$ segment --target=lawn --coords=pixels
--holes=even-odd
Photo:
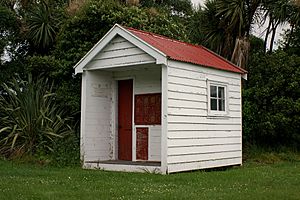
[[[18,164],[14,162],[0,161],[0,199],[6,200],[13,199],[102,199],[231,199],[249,199],[253,200],[264,199],[270,200],[277,199],[300,199],[300,162],[281,162],[274,164],[246,164],[242,167],[237,167],[216,171],[200,171],[174,174],[165,176],[154,174],[108,172],[97,170],[83,170],[79,168],[72,168],[44,167],[35,165],[23,164]]]

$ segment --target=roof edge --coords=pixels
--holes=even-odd
[[[198,46],[204,49],[210,53],[216,56],[229,64],[242,72],[239,73],[243,74],[247,74],[248,72],[240,67],[231,62],[218,54],[207,48],[201,45]]]
[[[86,59],[97,46],[115,29],[116,26],[117,28],[118,24],[116,24],[100,39],[84,56],[75,64],[76,65],[72,68],[75,69],[80,66],[82,62]]]

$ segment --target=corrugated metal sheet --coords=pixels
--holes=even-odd
[[[202,46],[194,45],[176,40],[171,39],[163,36],[152,33],[139,30],[127,27],[126,29],[150,45],[167,55],[170,59],[195,64],[218,69],[228,71],[244,74],[246,71],[236,66],[225,59]]]

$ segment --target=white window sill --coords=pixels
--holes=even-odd
[[[228,112],[224,112],[226,111],[222,112],[215,111],[217,112],[208,111],[207,119],[208,118],[229,118]]]

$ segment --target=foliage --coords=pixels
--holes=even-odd
[[[114,1],[113,2],[105,0],[91,0],[73,17],[66,22],[65,25],[61,31],[58,39],[58,43],[56,47],[56,57],[62,57],[69,61],[72,61],[72,64],[77,61],[116,23],[126,26],[149,31],[165,35],[174,38],[187,40],[187,37],[184,26],[176,21],[168,15],[163,13],[155,12],[147,8],[129,7],[124,6]]]
[[[269,21],[269,24],[266,30],[265,41],[265,49],[266,51],[266,47],[269,36],[272,33],[269,50],[272,53],[276,33],[277,29],[280,24],[285,24],[283,23],[294,21],[293,19],[295,14],[294,11],[293,13],[295,7],[292,2],[291,0],[275,0],[277,1],[271,0],[266,0],[263,5],[264,9],[266,10],[265,15],[265,19]],[[299,18],[299,13],[298,16]]]
[[[276,148],[280,146],[288,146],[300,149],[300,132],[300,84],[300,57],[296,56],[290,56],[286,53],[282,51],[277,51],[276,53],[269,55],[261,55],[261,53],[252,56],[252,61],[249,67],[249,80],[245,82],[245,86],[243,92],[243,115],[244,141],[247,143]]]
[[[26,39],[31,43],[32,51],[43,54],[47,53],[52,46],[55,42],[57,33],[61,24],[61,21],[64,17],[60,7],[55,7],[55,4],[52,4],[52,1],[46,1],[44,0],[40,2],[33,4],[30,8],[25,14],[26,18]]]
[[[220,19],[216,17],[217,13],[217,6],[216,1],[210,1],[206,1],[204,8],[199,7],[194,13],[191,18],[191,22],[188,26],[189,32],[190,37],[192,42],[200,44],[205,46],[217,53],[224,56],[228,58],[229,53],[227,51],[233,48],[228,48],[228,46],[232,42],[232,38],[227,37],[225,28],[222,26],[220,26]],[[224,49],[224,45],[227,45],[227,48]]]
[[[285,34],[284,41],[281,42],[283,42],[282,47],[288,54],[293,55],[293,54],[299,56],[300,56],[300,22],[299,25],[292,30],[292,29],[287,30]]]
[[[18,52],[12,49],[9,51],[10,55],[16,54],[16,57],[11,56],[1,65],[0,83],[5,85],[5,88],[0,88],[0,93],[3,97],[2,101],[8,104],[13,102],[8,97],[2,95],[13,95],[8,88],[12,85],[6,84],[13,76],[17,75],[21,78],[14,83],[19,85],[19,94],[15,98],[16,100],[31,93],[24,93],[22,89],[27,87],[28,82],[20,81],[30,74],[34,77],[42,77],[53,83],[52,90],[56,92],[56,95],[47,97],[47,102],[53,99],[63,107],[63,110],[56,110],[64,116],[72,116],[78,122],[80,115],[80,76],[74,76],[74,72],[73,67],[90,48],[116,23],[165,35],[170,37],[187,41],[188,39],[185,29],[184,20],[185,16],[174,15],[167,9],[173,9],[181,12],[190,5],[190,0],[183,1],[177,5],[175,1],[169,1],[167,7],[166,4],[161,8],[126,6],[121,4],[117,1],[101,0],[93,0],[81,1],[80,5],[75,9],[71,10],[72,6],[74,7],[74,1],[70,2],[67,7],[65,0],[56,1],[52,0],[36,1],[22,1],[20,5],[16,7],[16,1],[13,0],[9,1],[1,1],[1,9],[0,16],[7,17],[6,21],[1,21],[1,33],[5,33],[7,40],[1,40],[1,47],[12,47],[13,42],[17,41],[16,45]],[[38,145],[33,145],[28,151],[41,159],[52,159],[53,162],[60,164],[74,161],[66,161],[70,158],[78,158],[79,145],[77,136],[70,136],[66,145],[67,140],[58,140],[54,138],[48,139],[45,134],[36,133],[43,136],[35,140]],[[27,112],[35,113],[36,117],[40,117],[37,108],[26,107],[24,105],[23,113],[19,110],[14,111],[14,118],[18,119]],[[21,143],[28,143],[27,139],[34,136],[24,134],[22,137],[17,136],[17,142],[14,146],[15,149],[20,148]],[[49,156],[49,150],[43,150],[45,146],[43,140],[47,140],[49,148],[53,149]],[[6,138],[9,134],[9,129],[5,129],[1,135],[1,139]],[[11,146],[14,136],[8,139],[6,147]],[[1,120],[7,119],[2,117],[7,115],[8,111],[1,113]],[[27,124],[22,124],[18,120],[18,130]],[[10,148],[6,148],[5,153],[11,154]],[[0,127],[9,126],[1,122]],[[42,99],[34,99],[39,101],[42,102]],[[37,105],[42,103],[35,102]],[[40,132],[46,132],[42,129]],[[34,106],[34,102],[30,105]]]
[[[35,154],[38,150],[42,150],[46,153],[52,151],[55,140],[58,137],[62,138],[68,135],[73,134],[73,130],[70,126],[70,118],[65,116],[65,110],[55,102],[55,95],[52,91],[52,88],[46,80],[42,79],[35,81],[33,81],[30,75],[27,82],[16,78],[8,84],[4,84],[4,88],[5,92],[0,96],[0,111],[1,115],[0,122],[0,153],[7,156],[7,157],[16,155],[17,156],[24,154]]]
[[[191,0],[164,0],[160,1],[150,0],[141,0],[140,2],[142,6],[147,7],[152,7],[159,8],[164,7],[166,12],[170,12],[170,14],[181,16],[184,17],[182,16],[190,15],[193,11],[192,3]]]
[[[247,1],[239,0],[231,1],[233,0],[207,0],[205,3],[203,8],[199,8],[192,17],[192,22],[190,28],[191,31],[196,31],[192,36],[195,42],[201,43],[226,58],[231,60],[235,64],[241,67],[245,67],[247,63],[250,49],[250,33],[252,26],[257,14],[257,11],[261,2],[260,0],[251,0]],[[203,35],[199,38],[198,38],[197,34]],[[202,22],[196,22],[197,19]],[[201,39],[200,42],[196,39]]]
[[[209,199],[222,199],[227,200],[242,199],[246,200],[259,199],[270,199],[274,200],[291,199],[298,199],[299,195],[300,173],[299,174],[300,162],[283,162],[269,165],[253,163],[253,164],[246,163],[243,167],[230,168],[225,171],[220,170],[210,171],[199,171],[187,173],[180,173],[164,176],[155,174],[143,173],[107,172],[99,170],[84,170],[79,168],[43,167],[32,165],[19,164],[14,162],[0,161],[0,186],[1,190],[0,197],[7,200],[14,199],[62,199],[66,200],[73,199],[148,199]]]
[[[29,30],[27,34],[28,34],[28,38],[32,43],[34,47],[42,49],[47,49],[54,42],[55,36],[55,32],[56,27],[55,27],[58,22],[55,21],[50,14],[49,8],[47,4],[43,2],[42,3],[38,5],[33,9],[30,11],[28,19],[28,28]]]
[[[53,148],[53,152],[49,155],[51,156],[46,155],[46,159],[50,157],[51,162],[50,164],[54,166],[79,166],[80,164],[80,159],[79,136],[78,136],[74,134],[70,134],[70,135],[65,136],[63,140],[59,139],[60,138],[56,139]]]
[[[3,56],[8,56],[13,57],[15,52],[16,53],[17,53],[17,49],[20,44],[19,43],[20,30],[19,23],[18,19],[15,13],[0,4],[0,39],[1,37],[0,44],[0,49],[1,65],[2,63]]]

